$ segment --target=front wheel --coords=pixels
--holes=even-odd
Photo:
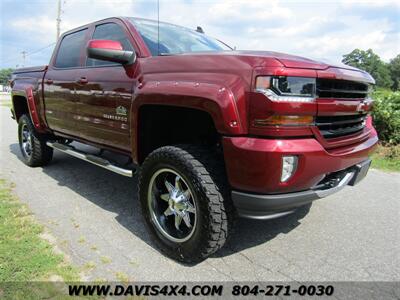
[[[24,163],[31,167],[44,166],[48,164],[52,159],[53,153],[53,149],[46,145],[46,140],[37,133],[29,116],[23,115],[19,118],[18,125],[18,130],[19,144],[23,159]]]
[[[139,196],[145,218],[150,230],[166,254],[175,259],[188,263],[201,261],[222,247],[227,239],[233,216],[233,207],[229,195],[229,188],[226,182],[225,172],[222,158],[212,153],[210,149],[194,146],[180,145],[178,146],[168,146],[157,149],[148,156],[143,164],[139,181]]]

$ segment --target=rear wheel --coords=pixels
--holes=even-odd
[[[19,143],[24,163],[32,167],[42,166],[46,165],[51,161],[53,154],[53,149],[46,145],[46,139],[36,132],[34,127],[28,115],[22,115],[19,120],[18,125],[18,131]]]
[[[144,215],[151,232],[155,237],[163,251],[172,258],[185,262],[197,262],[203,260],[223,246],[228,236],[233,217],[233,207],[229,195],[229,188],[226,182],[224,167],[221,159],[208,148],[186,145],[168,146],[157,149],[148,156],[142,167],[139,182],[139,195]]]

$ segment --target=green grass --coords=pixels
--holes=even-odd
[[[400,145],[394,146],[385,146],[379,145],[376,151],[372,156],[372,167],[378,169],[380,169],[386,171],[391,171],[400,172]]]
[[[50,243],[40,238],[40,235],[43,231],[43,227],[37,224],[26,206],[20,203],[18,199],[12,194],[12,186],[4,180],[0,179],[0,298],[7,299],[34,299],[51,298],[60,294],[60,283],[50,283],[51,278],[57,278],[67,281],[79,281],[80,277],[77,269],[66,263],[63,256],[54,252],[53,247]]]

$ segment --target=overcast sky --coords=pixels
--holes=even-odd
[[[160,0],[160,20],[194,28],[199,25],[210,35],[218,38],[239,49],[254,50],[270,50],[305,56],[311,58],[334,62],[339,62],[344,54],[356,48],[366,49],[371,48],[386,61],[400,53],[400,0],[364,1],[349,0],[345,1],[301,1],[258,0],[238,1],[218,0],[212,1],[180,0]],[[22,51],[27,51],[26,66],[47,64],[54,46],[40,50],[56,41],[56,22],[57,0],[0,0],[0,68],[22,66]],[[62,32],[96,20],[112,16],[132,16],[157,19],[157,1],[121,0],[63,0],[63,10],[61,27]]]

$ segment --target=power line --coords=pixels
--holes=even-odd
[[[56,44],[55,42],[52,43],[44,47],[31,51],[22,51],[21,54],[23,54],[23,61],[28,56],[30,56],[38,53]],[[7,60],[9,61],[3,62],[2,63],[2,64],[6,64],[20,59],[20,56]],[[24,61],[24,65],[25,65],[25,61]]]
[[[40,52],[54,45],[58,40],[60,35],[61,27],[61,23],[62,21],[61,16],[63,12],[62,8],[62,4],[64,4],[65,6],[66,1],[58,0],[57,8],[56,29],[56,42],[50,44],[46,46],[36,50],[32,51],[25,51],[25,50],[21,52],[22,56],[23,64],[21,65],[25,66],[26,57]],[[11,59],[5,62],[2,62],[2,64],[7,64],[9,63],[20,59],[20,56]]]
[[[54,42],[50,44],[37,50],[30,52],[27,53],[28,56],[31,55],[35,54],[42,51],[43,50],[44,50],[56,44],[56,42]]]
[[[66,0],[62,1],[63,0],[58,0],[57,7],[56,29],[56,40],[55,42],[48,45],[29,54],[31,55],[41,51],[57,43],[58,40],[60,36],[61,30],[61,24],[62,20],[61,17],[64,12],[62,9],[62,6],[66,4]]]

